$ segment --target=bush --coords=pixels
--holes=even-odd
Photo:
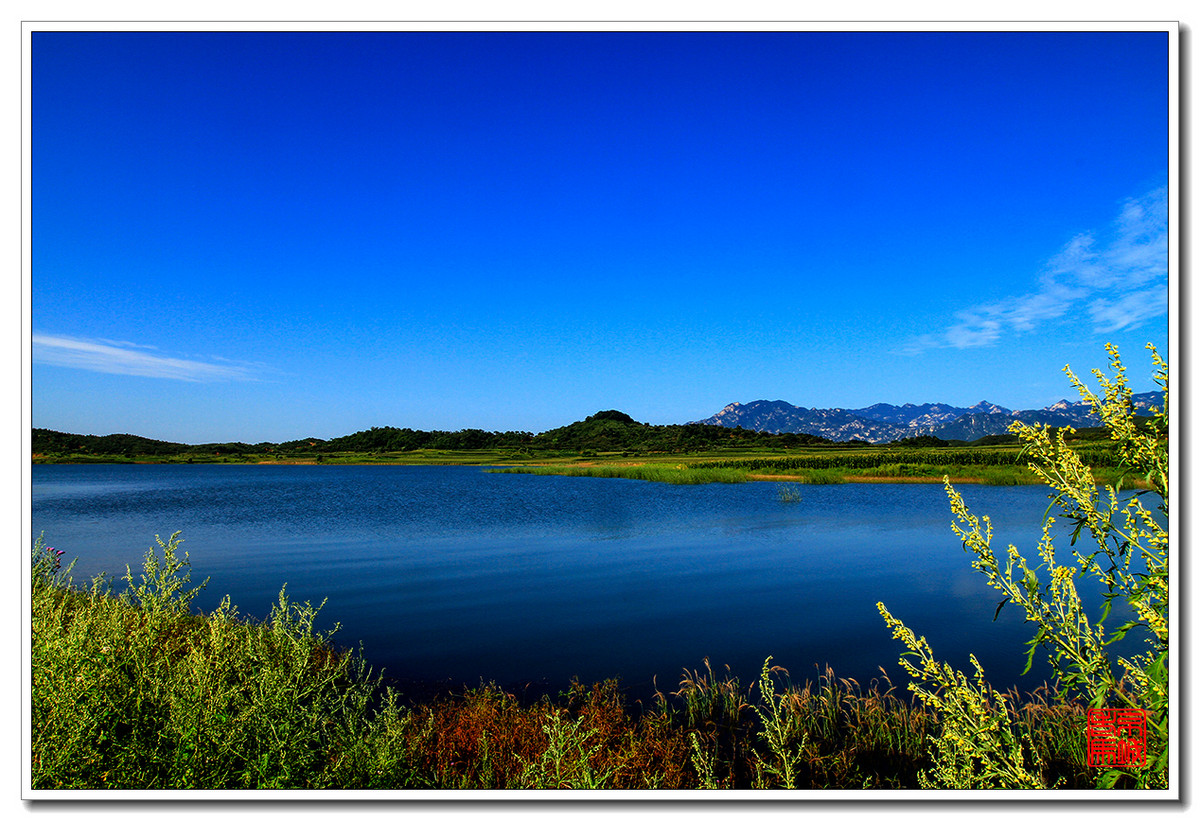
[[[365,740],[374,682],[353,654],[333,651],[329,636],[313,629],[319,607],[291,603],[283,590],[269,618],[261,624],[245,622],[227,599],[206,618],[190,612],[189,604],[202,585],[191,587],[186,553],[179,558],[177,533],[147,554],[141,578],[126,574],[128,589],[117,595],[98,577],[87,591],[73,590],[57,566],[59,553],[35,544],[32,618],[32,784],[34,788],[222,789],[326,786],[341,754]]]
[[[1002,593],[1001,607],[1009,603],[1020,606],[1037,632],[1029,643],[1027,671],[1038,648],[1047,650],[1062,698],[1079,700],[1091,707],[1128,707],[1147,711],[1146,767],[1093,769],[1096,785],[1166,788],[1168,755],[1168,538],[1167,365],[1149,345],[1165,400],[1149,425],[1140,425],[1133,417],[1131,395],[1116,347],[1108,346],[1114,378],[1094,370],[1105,392],[1099,399],[1067,368],[1071,382],[1107,427],[1124,471],[1118,482],[1099,491],[1092,473],[1064,438],[1074,431],[1016,423],[1010,428],[1024,444],[1031,468],[1055,493],[1053,505],[1073,527],[1070,537],[1074,565],[1059,563],[1051,531],[1055,519],[1047,514],[1038,551],[1040,562],[1035,568],[1011,545],[1002,565],[991,546],[991,520],[972,515],[957,492],[946,482],[956,533],[973,556],[972,566],[986,577],[988,585]],[[935,661],[926,639],[917,636],[879,602],[878,607],[892,633],[909,648],[900,663],[914,679],[909,688],[941,717],[943,730],[934,743],[932,770],[922,774],[923,786],[954,788],[988,787],[1009,788],[1049,786],[1027,733],[1014,728],[1011,704],[988,686],[973,656],[974,684],[963,674]],[[1075,583],[1076,574],[1097,580],[1105,598],[1098,618],[1089,619]],[[1116,658],[1117,673],[1107,648],[1133,632],[1144,635],[1143,652]],[[1133,616],[1107,634],[1104,626],[1116,601]],[[1122,485],[1135,477],[1144,489],[1123,498]],[[1141,502],[1146,495],[1156,500],[1162,523]]]

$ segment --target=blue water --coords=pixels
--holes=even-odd
[[[325,603],[319,626],[340,625],[337,642],[362,648],[371,664],[398,678],[565,686],[573,676],[587,682],[615,676],[635,690],[673,689],[683,668],[727,665],[745,681],[755,678],[767,654],[802,681],[830,665],[838,675],[868,683],[883,666],[897,684],[904,680],[896,660],[902,650],[875,609],[877,600],[930,641],[937,656],[967,670],[967,654],[974,651],[994,684],[1032,689],[1047,675],[1044,665],[1021,678],[1022,644],[1032,633],[1013,606],[992,621],[999,595],[985,586],[950,528],[949,502],[939,484],[856,484],[802,487],[800,502],[782,503],[774,483],[679,486],[624,480],[486,473],[471,467],[172,465],[37,465],[33,467],[33,532],[77,561],[74,578],[123,577],[127,563],[136,573],[155,536],[182,531],[194,581],[209,580],[197,606],[212,609],[226,594],[244,615],[265,617],[285,582],[290,599]],[[997,553],[1013,542],[1033,559],[1048,498],[1044,487],[960,487],[973,512],[992,516]]]

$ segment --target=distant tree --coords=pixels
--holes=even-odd
[[[591,421],[608,420],[633,424],[638,424],[632,417],[622,412],[615,410],[605,410],[587,417],[585,421]]]
[[[946,447],[950,445],[948,441],[928,435],[922,435],[920,436],[907,438],[895,441],[892,444],[903,447],[919,448],[940,447]]]

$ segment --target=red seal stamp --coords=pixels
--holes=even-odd
[[[1095,708],[1087,710],[1087,765],[1094,767],[1146,767],[1147,712],[1141,709],[1127,708]]]

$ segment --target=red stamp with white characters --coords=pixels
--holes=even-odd
[[[1087,765],[1094,767],[1146,767],[1147,715],[1146,710],[1130,708],[1095,708],[1087,710]]]

